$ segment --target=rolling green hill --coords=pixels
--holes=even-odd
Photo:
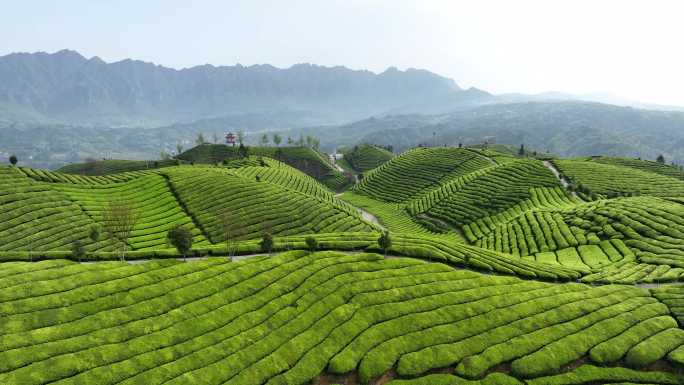
[[[227,146],[198,146],[181,165],[87,175],[18,167],[0,166],[0,294],[0,384],[307,384],[438,385],[442,384],[527,385],[568,384],[683,384],[684,380],[684,200],[675,168],[652,162],[617,158],[554,159],[546,162],[488,148],[416,148],[374,167],[349,191],[339,195],[305,170],[275,158],[275,147],[245,158],[223,153]],[[124,202],[135,212],[135,223],[127,240],[107,237],[108,211],[116,202]],[[181,224],[190,231],[193,243],[187,258],[166,241],[170,229]],[[292,148],[289,156],[332,167],[324,157],[310,149]],[[91,228],[102,228],[102,236],[94,242],[90,237]],[[264,246],[265,233],[272,236],[272,247]],[[569,185],[556,177],[556,166]],[[130,249],[121,259],[123,245]]]
[[[373,169],[388,161],[394,157],[394,154],[383,148],[368,144],[360,144],[362,145],[355,146],[350,150],[344,154],[344,160],[356,171],[362,173]]]
[[[538,161],[530,160],[520,160],[515,162],[507,163],[490,169],[466,183],[461,187],[453,187],[453,191],[442,195],[431,196],[430,202],[423,206],[427,214],[444,220],[455,225],[462,225],[484,217],[499,213],[533,197],[533,188],[541,188],[552,189],[560,185],[551,172]],[[446,185],[448,189],[452,185]]]
[[[183,167],[169,170],[167,174],[170,182],[179,199],[214,243],[224,242],[222,217],[228,215],[239,225],[237,239],[259,238],[263,232],[269,232],[275,235],[285,235],[343,231],[371,231],[371,227],[362,221],[358,212],[329,196],[322,195],[321,191],[322,187],[313,188],[309,191],[319,195],[311,195],[301,191],[307,187],[296,189],[265,181],[258,181],[224,169],[214,168]]]
[[[380,200],[392,202],[400,202],[405,201],[429,189],[476,170],[493,165],[491,161],[475,152],[464,149],[450,148],[418,148],[406,152],[366,174],[358,185],[354,186],[354,191]]]
[[[38,264],[16,264],[4,270],[0,283],[11,288],[11,277],[19,273],[23,279],[2,295],[3,332],[0,353],[0,382],[7,384],[81,383],[162,384],[294,384],[319,383],[321,372],[330,378],[346,378],[350,372],[364,384],[380,378],[427,376],[394,384],[459,384],[458,377],[507,380],[487,383],[571,384],[631,382],[679,385],[684,377],[666,369],[684,360],[684,331],[679,329],[667,306],[644,289],[618,285],[595,287],[572,283],[560,285],[477,273],[409,258],[385,259],[379,254],[292,251],[275,256],[233,262],[220,258],[189,263],[162,261],[133,265],[118,263],[47,265],[45,261]],[[455,374],[430,374],[432,368],[455,367]],[[511,365],[508,373],[487,373],[504,363]],[[573,367],[589,358],[599,366]],[[659,369],[649,371],[633,370],[656,364]],[[555,374],[563,367],[571,367],[566,374]],[[53,308],[55,300],[63,305]]]
[[[333,190],[338,191],[346,187],[349,182],[330,162],[327,156],[309,147],[248,147],[248,155],[272,158],[294,167],[318,180]],[[184,161],[202,164],[216,164],[228,161],[232,161],[240,158],[238,147],[216,144],[202,144],[180,154],[177,158]]]
[[[134,250],[145,249],[164,248],[167,244],[166,236],[169,229],[177,225],[187,226],[194,236],[194,243],[199,246],[206,244],[206,240],[199,228],[194,225],[192,220],[179,204],[174,195],[167,179],[161,175],[150,175],[137,178],[129,182],[90,186],[77,184],[67,185],[59,184],[54,186],[55,190],[65,193],[75,202],[92,218],[99,223],[104,224],[103,212],[112,198],[129,202],[138,211],[138,219],[130,236],[129,243]]]
[[[176,160],[137,161],[133,160],[102,160],[83,163],[77,163],[64,166],[56,171],[68,174],[92,176],[103,176],[111,174],[135,171],[139,171],[156,169],[162,167],[166,167],[179,164]]]
[[[641,195],[666,196],[684,196],[684,181],[678,178],[623,165],[600,163],[587,160],[563,160],[554,160],[554,163],[565,176],[581,191],[585,188],[588,192],[604,197],[611,197],[621,195]]]
[[[604,157],[602,156],[591,159],[594,161],[599,163],[610,164],[629,167],[672,177],[684,180],[684,171],[679,167],[662,163],[655,161],[644,160],[628,158],[612,157]]]
[[[264,158],[262,168],[256,160],[228,167],[187,166],[173,166],[153,170],[135,171],[99,176],[83,176],[25,168],[2,167],[2,209],[6,222],[0,233],[1,245],[0,250],[33,251],[70,250],[76,239],[89,250],[112,251],[119,242],[112,243],[106,238],[94,244],[88,237],[90,228],[94,226],[106,231],[103,214],[111,202],[124,202],[136,211],[136,222],[126,245],[133,250],[152,250],[169,248],[166,238],[168,230],[177,225],[183,225],[193,233],[195,247],[211,246],[210,239],[217,243],[223,242],[222,216],[231,214],[235,239],[259,238],[264,231],[279,235],[343,231],[370,231],[373,227],[363,221],[356,209],[337,199],[332,192],[311,177],[281,162]],[[299,220],[291,221],[297,215]]]
[[[88,227],[93,225],[94,221],[73,201],[65,194],[53,189],[50,185],[34,181],[26,176],[17,168],[2,166],[0,170],[0,210],[2,220],[0,226],[0,250],[42,251],[53,250],[68,250],[72,242],[78,240],[88,244]],[[97,248],[107,248],[107,245],[96,245]]]

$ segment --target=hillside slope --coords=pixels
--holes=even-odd
[[[627,195],[669,196],[675,197],[684,195],[684,180],[666,175],[662,172],[652,172],[651,167],[645,170],[634,167],[587,160],[568,159],[554,160],[554,163],[559,169],[577,188],[581,192],[595,196],[608,197]]]
[[[358,185],[354,186],[354,191],[382,200],[393,202],[405,201],[431,188],[476,170],[490,166],[492,162],[485,157],[467,149],[449,148],[418,148],[406,152],[368,173],[364,177]]]
[[[684,378],[670,369],[684,361],[684,331],[678,328],[667,306],[642,289],[619,285],[596,287],[572,283],[560,285],[477,273],[407,258],[385,259],[379,254],[295,251],[241,262],[213,259],[188,263],[168,261],[131,265],[119,264],[67,265],[46,285],[47,265],[32,269],[26,264],[14,264],[7,273],[23,272],[24,282],[0,295],[5,332],[0,353],[3,370],[0,376],[1,383],[30,385],[50,383],[193,384],[319,384],[356,378],[363,383],[428,375],[434,369],[454,366],[456,375],[478,379],[508,363],[509,371],[489,375],[507,381],[494,384],[574,384],[627,382],[661,384],[681,384]],[[434,375],[397,383],[422,384],[463,383],[450,373],[451,381],[433,382]],[[100,297],[83,307],[96,291]],[[65,304],[57,310],[51,307],[55,301]],[[632,370],[654,365],[656,370]],[[579,366],[588,361],[598,366]],[[568,372],[554,376],[561,369]]]
[[[328,196],[321,194],[320,188],[313,188],[305,193],[299,188],[269,182],[266,176],[263,181],[249,178],[227,169],[214,168],[182,167],[165,171],[181,203],[201,226],[214,243],[220,243],[226,240],[222,219],[227,216],[238,225],[234,239],[248,239],[259,238],[265,231],[275,235],[285,235],[343,231],[371,231],[372,227],[362,221],[358,212]]]
[[[69,250],[73,241],[78,241],[92,249],[106,249],[111,247],[104,242],[90,246],[91,242],[88,238],[89,227],[96,224],[82,209],[65,194],[54,189],[48,184],[37,182],[26,176],[17,169],[12,167],[0,166],[0,211],[2,220],[0,226],[0,250],[42,251],[49,250]]]
[[[344,154],[344,159],[355,171],[363,173],[377,167],[393,158],[395,155],[386,149],[367,144],[360,144],[362,145],[355,146]]]
[[[210,241],[221,245],[225,239],[224,217],[229,218],[233,239],[256,239],[266,232],[276,235],[305,234],[342,231],[365,232],[374,230],[371,225],[363,221],[356,209],[337,199],[331,191],[309,176],[283,163],[267,158],[258,161],[250,157],[244,164],[228,167],[178,166],[97,176],[81,176],[26,168],[2,167],[0,194],[3,199],[0,204],[6,223],[0,231],[0,251],[50,251],[61,250],[68,253],[77,239],[89,251],[113,251],[114,247],[104,233],[100,242],[95,244],[88,238],[90,229],[95,226],[103,232],[108,229],[103,216],[111,203],[120,202],[133,209],[135,214],[135,224],[127,242],[130,249],[137,251],[151,251],[169,248],[166,237],[169,229],[177,225],[186,226],[194,236],[194,248],[210,247]]]
[[[179,164],[174,160],[137,161],[133,160],[101,160],[82,163],[74,163],[60,168],[55,171],[62,173],[77,175],[97,176],[134,171],[139,171],[150,170],[162,167],[166,167]]]
[[[337,191],[342,189],[350,183],[330,162],[327,156],[312,148],[306,147],[255,147],[247,146],[248,155],[260,157],[270,157],[293,167],[320,181],[333,190]],[[240,159],[239,147],[215,144],[204,144],[192,148],[180,154],[177,158],[183,161],[204,164],[215,164]]]
[[[0,324],[0,384],[213,384],[270,385],[303,384],[433,385],[446,384],[495,385],[684,384],[684,285],[684,250],[684,199],[673,186],[682,182],[656,166],[610,159],[552,159],[569,174],[586,166],[592,169],[572,175],[593,188],[632,186],[620,196],[598,193],[585,200],[557,178],[552,164],[487,148],[415,148],[370,171],[351,193],[336,194],[312,177],[280,161],[262,155],[228,160],[224,165],[188,164],[96,176],[78,175],[19,167],[0,167],[0,261]],[[93,243],[87,234],[93,225],[104,227],[102,211],[113,199],[131,203],[139,215],[126,258],[137,261],[100,262],[119,258],[119,243],[103,239]],[[189,260],[165,243],[166,232],[177,223],[190,228],[194,241]],[[75,255],[71,250],[76,240],[86,246],[85,255]],[[266,233],[273,235],[271,248],[262,242]],[[374,213],[382,228],[367,221]]]

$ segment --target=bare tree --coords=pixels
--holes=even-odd
[[[268,220],[262,224],[262,238],[259,244],[262,252],[264,252],[270,255],[275,246],[275,241],[273,235],[273,220]]]
[[[232,258],[235,254],[237,250],[237,242],[242,233],[241,223],[239,221],[242,216],[234,214],[229,208],[220,214],[220,219],[224,238],[228,251],[228,255]]]
[[[126,199],[120,198],[111,201],[107,203],[103,211],[103,220],[105,228],[109,237],[113,241],[118,240],[121,245],[121,260],[124,261],[127,244],[131,234],[138,219],[138,213],[134,203]]]
[[[195,142],[197,146],[203,145],[206,141],[204,137],[203,133],[200,132],[197,137]]]

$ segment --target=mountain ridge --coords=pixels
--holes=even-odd
[[[439,145],[456,146],[460,143],[471,145],[486,142],[519,145],[568,157],[603,154],[653,159],[662,154],[669,160],[680,164],[684,162],[684,112],[648,110],[584,101],[547,101],[489,104],[444,114],[426,115],[395,115],[370,118],[339,126],[311,127],[303,130],[304,133],[321,137],[323,146],[369,143],[391,146],[396,150],[401,151],[421,144],[429,146]]]
[[[451,79],[423,70],[412,68],[402,71],[392,66],[379,74],[364,70],[354,70],[341,66],[329,67],[305,63],[296,64],[288,68],[278,68],[268,64],[245,66],[216,66],[209,64],[177,69],[142,61],[129,59],[108,63],[96,56],[88,59],[73,50],[62,50],[55,53],[14,53],[0,57],[0,106],[16,115],[34,119],[38,116],[49,122],[76,124],[135,125],[159,125],[190,121],[236,113],[267,112],[277,110],[296,110],[328,113],[328,123],[339,123],[396,110],[408,110],[427,101],[468,99],[469,93],[478,98],[492,96],[484,91],[463,90]]]

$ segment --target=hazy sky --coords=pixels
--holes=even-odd
[[[452,78],[463,87],[475,86],[495,93],[514,92],[536,93],[553,90],[575,93],[607,92],[627,98],[656,103],[684,105],[684,1],[570,0],[433,1],[429,0],[301,0],[190,1],[186,0],[61,0],[0,0],[0,53],[44,51],[51,52],[65,48],[77,50],[87,57],[98,56],[107,61],[115,61],[130,57],[178,68],[208,63],[221,65],[269,63],[281,67],[303,62],[381,71],[390,66],[424,68]]]

